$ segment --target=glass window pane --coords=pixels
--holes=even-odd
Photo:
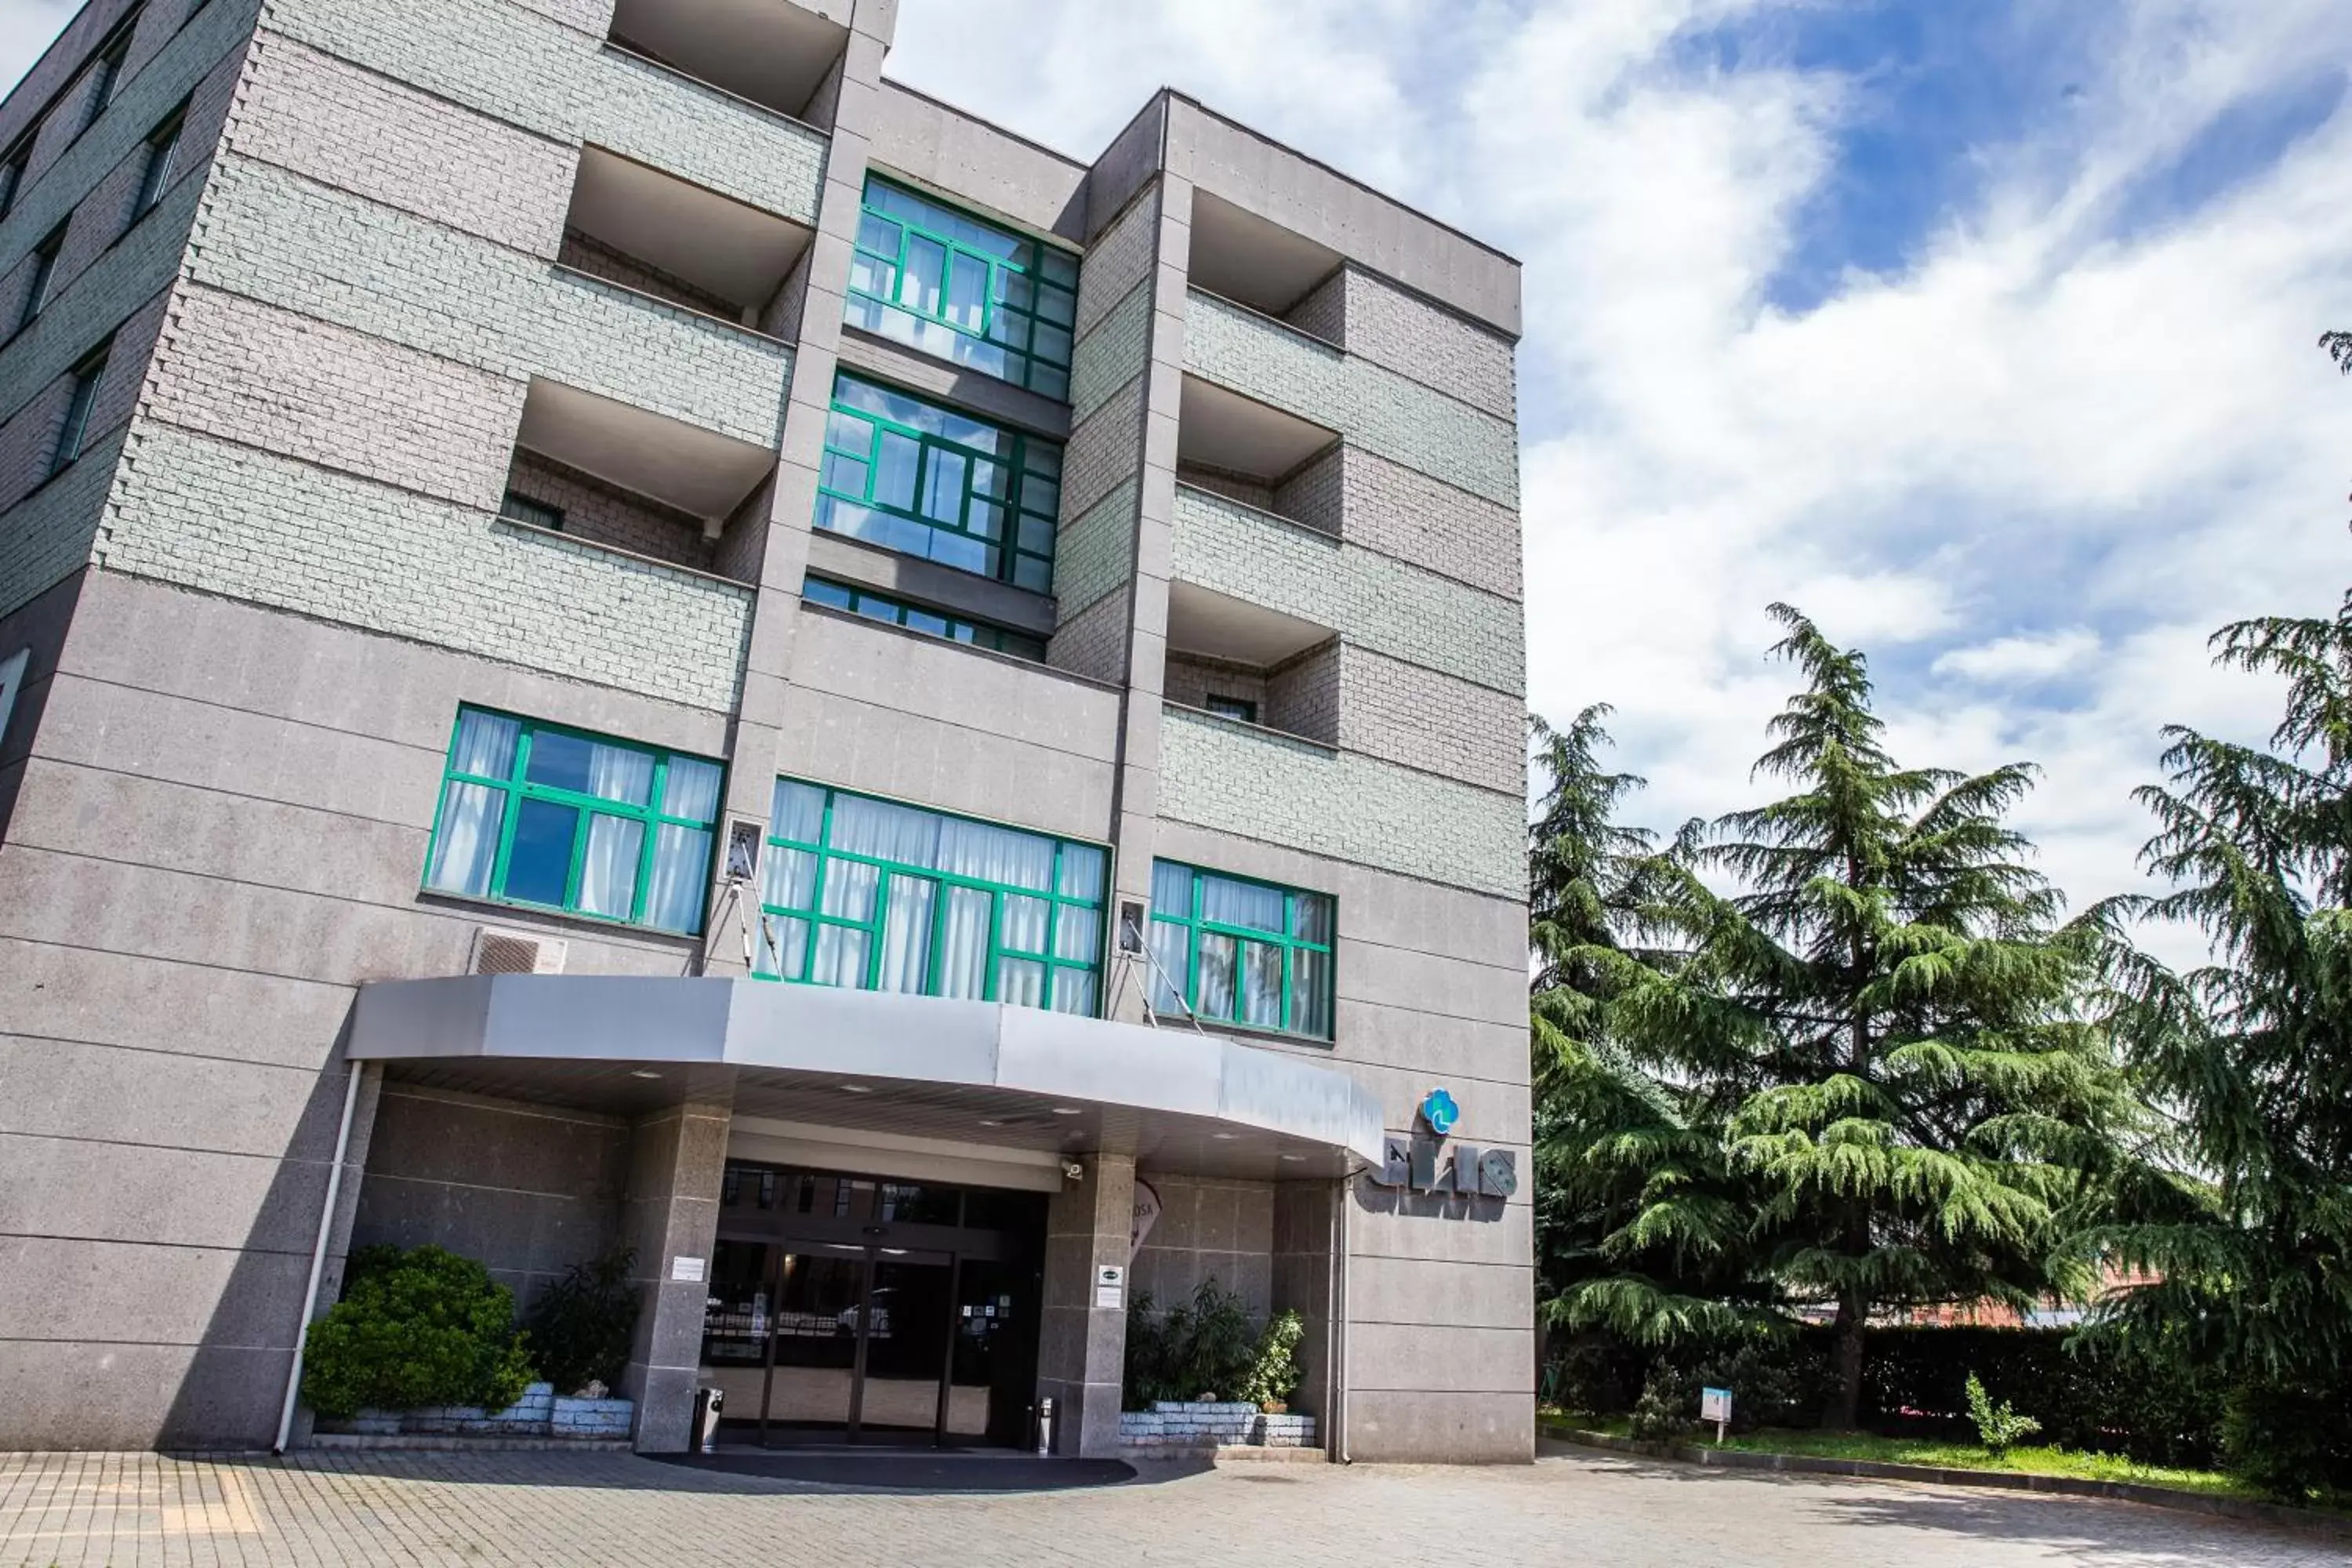
[[[1203,931],[1200,938],[1196,1006],[1203,1016],[1228,1020],[1234,1016],[1238,944],[1235,938]]]
[[[867,463],[837,452],[828,451],[824,457],[821,472],[821,485],[861,500],[866,496],[870,472]]]
[[[1192,913],[1192,891],[1193,873],[1191,868],[1173,862],[1155,860],[1153,868],[1151,896],[1151,909],[1156,913],[1189,919]]]
[[[861,215],[857,243],[860,247],[894,259],[898,254],[902,231],[898,224],[877,213],[867,211]]]
[[[1041,1005],[1044,998],[1045,967],[1042,963],[1008,958],[1001,961],[999,966],[997,1000],[1010,1005],[1030,1006]]]
[[[715,822],[722,774],[719,765],[697,759],[672,756],[667,764],[662,809],[664,814],[700,823]]]
[[[526,777],[531,783],[635,805],[647,805],[650,795],[654,760],[650,753],[593,742],[558,731],[534,730]]]
[[[1047,367],[1041,363],[1032,366],[1028,384],[1033,390],[1043,395],[1059,400],[1066,399],[1069,388],[1069,374],[1064,370]]]
[[[1066,897],[1092,900],[1101,899],[1106,857],[1101,849],[1085,846],[1065,845],[1061,851],[1059,891]]]
[[[987,336],[992,341],[1018,351],[1027,348],[1030,318],[1010,310],[1001,310],[990,324]]]
[[[1077,276],[1077,265],[1066,253],[1048,247],[1041,249],[1039,271],[1045,279],[1067,287],[1075,287]]]
[[[1294,949],[1292,958],[1292,1006],[1290,1028],[1296,1032],[1328,1038],[1332,1034],[1331,1013],[1331,955],[1308,950]]]
[[[894,874],[888,879],[879,990],[919,994],[927,988],[937,884],[926,879]]]
[[[926,473],[921,511],[933,520],[952,525],[961,523],[969,461],[960,454],[934,447]]]
[[[939,995],[979,1000],[983,994],[992,896],[983,890],[963,888],[949,888]]]
[[[828,858],[823,874],[822,912],[856,921],[871,921],[879,875],[877,868],[865,862],[837,858]]]
[[[1331,921],[1332,902],[1327,896],[1306,893],[1292,894],[1294,933],[1304,940],[1328,946],[1332,941]]]
[[[799,980],[804,975],[809,923],[802,920],[783,919],[771,915],[761,919],[759,967],[761,973],[788,980]]]
[[[971,463],[969,482],[972,495],[1002,499],[1005,498],[1011,472],[1000,460],[979,459]]]
[[[1271,943],[1242,942],[1241,1018],[1244,1022],[1269,1028],[1280,1028],[1282,1022],[1282,949]]]
[[[942,313],[941,294],[948,253],[944,245],[919,235],[909,235],[905,255],[904,270],[898,299],[902,303],[935,318]]]
[[[939,822],[940,868],[966,878],[1040,891],[1050,890],[1054,872],[1055,841],[1041,836],[949,817]]]
[[[1089,1016],[1096,1014],[1096,975],[1089,972],[1057,966],[1054,972],[1051,1006],[1055,1011]]]
[[[829,415],[825,438],[827,447],[862,458],[869,455],[872,447],[875,427],[869,421],[849,413],[835,410]]]
[[[1286,931],[1286,898],[1282,890],[1203,873],[1201,879],[1202,919],[1219,923],[1278,933]]]
[[[1022,555],[1015,559],[1013,580],[1017,586],[1041,594],[1051,593],[1052,573],[1050,563],[1036,556]]]
[[[507,898],[559,906],[564,901],[580,813],[575,807],[546,800],[524,799],[518,814],[503,891]]]
[[[853,293],[874,296],[882,301],[894,298],[898,272],[894,263],[861,252],[854,254],[849,286]]]
[[[1061,475],[1063,455],[1060,447],[1039,441],[1031,441],[1025,446],[1024,467],[1029,472],[1056,479]]]
[[[515,719],[470,710],[462,712],[451,755],[451,771],[505,781],[511,776],[520,723]]]
[[[971,505],[964,526],[972,533],[990,541],[1001,541],[1003,527],[1003,508],[999,502],[976,500]]]
[[[1045,900],[1009,895],[1004,899],[999,945],[1004,949],[1028,952],[1045,952],[1049,905]]]
[[[486,785],[451,781],[446,788],[425,886],[433,890],[478,897],[488,896],[506,808],[507,792]]]
[[[1024,512],[1021,517],[1016,542],[1021,550],[1042,556],[1050,555],[1055,537],[1055,527],[1052,519]]]
[[[830,847],[907,866],[934,868],[938,861],[942,820],[932,813],[845,794],[835,798]]]
[[[987,300],[989,269],[986,263],[976,258],[959,254],[952,258],[947,289],[946,319],[958,326],[975,332],[981,330]]]
[[[581,872],[578,904],[582,911],[625,920],[632,915],[644,842],[645,823],[598,813],[592,815]]]
[[[1055,951],[1057,957],[1088,963],[1096,962],[1100,951],[1100,915],[1095,911],[1065,905],[1060,908],[1055,937]]]
[[[1188,984],[1188,927],[1156,920],[1150,922],[1150,942],[1153,962],[1150,983],[1150,1005],[1157,1014],[1181,1014],[1180,994]]]
[[[904,610],[900,623],[908,629],[937,637],[948,636],[949,623],[946,618],[909,606]]]
[[[824,792],[816,786],[779,779],[772,795],[771,833],[774,837],[812,844],[818,843],[822,828]]]
[[[1068,330],[1040,321],[1035,326],[1032,338],[1032,351],[1040,357],[1058,364],[1067,363],[1071,353],[1071,336]]]
[[[843,609],[850,608],[853,594],[846,587],[819,579],[804,579],[803,596],[804,600]]]
[[[1024,510],[1051,518],[1058,513],[1059,482],[1043,476],[1032,475],[1025,479],[1022,490],[1021,504]]]
[[[1075,294],[1068,290],[1045,284],[1038,289],[1036,312],[1046,321],[1066,327],[1072,325],[1075,320]]]
[[[805,910],[811,908],[814,898],[817,858],[813,852],[772,846],[768,851],[761,898],[763,904],[783,910]]]
[[[885,430],[881,433],[871,498],[877,505],[910,510],[916,500],[921,447],[915,440],[894,431]]]
[[[701,928],[713,837],[708,831],[666,824],[656,829],[652,883],[647,891],[645,917],[646,922],[662,929],[691,934]]]
[[[820,924],[817,931],[815,945],[809,978],[816,984],[861,988],[866,984],[869,933],[861,929]]]
[[[1033,283],[1025,273],[1007,268],[1000,270],[1001,298],[1003,301],[1015,310],[1026,311],[1032,308]]]

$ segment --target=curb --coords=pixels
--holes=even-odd
[[[289,1452],[304,1450],[478,1453],[608,1453],[630,1451],[631,1444],[627,1438],[597,1438],[416,1434],[383,1434],[313,1433],[310,1438],[295,1445]]]
[[[2208,1496],[2151,1485],[1809,1456],[1772,1454],[1680,1444],[1654,1443],[1538,1422],[1538,1435],[1584,1448],[1715,1468],[1837,1476],[2123,1500],[2158,1508],[2296,1528],[2352,1538],[2352,1517],[2240,1499]]]

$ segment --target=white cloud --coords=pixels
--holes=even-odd
[[[2101,642],[2095,632],[2078,627],[2047,633],[2012,636],[1948,650],[1935,660],[1930,672],[1937,676],[1952,675],[1984,685],[2044,680],[2077,668],[2099,651]]]
[[[79,7],[79,0],[0,0],[0,82],[13,87],[32,66]]]

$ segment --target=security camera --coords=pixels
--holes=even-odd
[[[1082,1181],[1085,1172],[1083,1164],[1077,1162],[1072,1161],[1063,1163],[1062,1169],[1066,1179],[1072,1182]]]

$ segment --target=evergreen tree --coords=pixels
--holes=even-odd
[[[1807,683],[1769,726],[1775,742],[1756,767],[1798,791],[1771,804],[1686,828],[1671,847],[1629,872],[1652,962],[1618,963],[1604,1036],[1672,1099],[1665,1125],[1696,1142],[1719,1128],[1727,1177],[1651,1184],[1622,1237],[1670,1242],[1690,1255],[1744,1261],[1793,1296],[1833,1310],[1838,1350],[1832,1425],[1856,1422],[1869,1319],[1883,1308],[1990,1297],[2023,1305],[2050,1289],[2085,1289],[2086,1271],[2057,1252],[2128,1110],[2101,1036],[2074,1016],[2094,933],[2059,925],[2062,899],[2025,861],[2032,847],[2003,822],[2032,781],[2023,764],[1979,774],[1899,767],[1884,748],[1864,657],[1833,646],[1795,609],[1771,607],[1788,633],[1774,651],[1796,663]]]
[[[2343,1428],[2352,1368],[2352,593],[2332,618],[2267,617],[2226,626],[2213,639],[2220,664],[2285,678],[2286,710],[2267,748],[2238,745],[2177,726],[2166,731],[2166,784],[2138,792],[2158,821],[2142,861],[2176,889],[2161,898],[2112,900],[2111,917],[2149,915],[2193,922],[2208,938],[2215,962],[2180,975],[2126,950],[2116,961],[2117,1036],[2179,1135],[2180,1175],[2136,1193],[2131,1222],[2089,1232],[2085,1250],[2156,1272],[2160,1279],[2117,1297],[2097,1329],[2158,1362],[2170,1350],[2218,1369],[2235,1387],[2227,1436],[2236,1468],[2284,1495],[2299,1498],[2317,1487],[2352,1489],[2352,1441]]]

